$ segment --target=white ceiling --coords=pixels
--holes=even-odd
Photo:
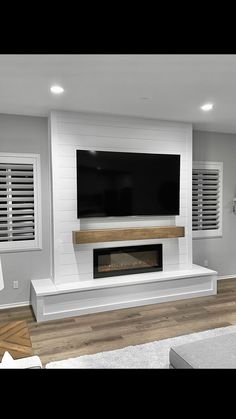
[[[192,122],[195,129],[232,133],[236,133],[236,55],[134,55],[130,54],[124,55],[114,54],[100,55],[93,54],[81,55],[0,55],[0,113],[27,115],[47,116],[52,109],[97,112],[178,121]],[[66,91],[60,96],[53,96],[49,89],[52,84],[61,84]],[[211,102],[215,105],[213,111],[205,113],[199,107],[206,102]],[[151,97],[151,100],[143,100],[139,97]]]

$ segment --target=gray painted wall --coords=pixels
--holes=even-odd
[[[31,279],[47,278],[51,276],[50,245],[51,241],[50,232],[50,200],[51,198],[50,191],[48,129],[48,122],[47,118],[38,117],[22,116],[0,114],[0,152],[38,153],[41,157],[41,175],[42,197],[42,224],[43,228],[42,235],[42,250],[8,253],[2,253],[1,256],[5,288],[0,293],[0,305],[29,301],[30,299],[30,283]],[[13,289],[13,280],[19,280],[19,289]]]
[[[223,161],[223,237],[217,238],[193,239],[193,262],[203,266],[205,260],[208,260],[208,267],[216,270],[221,275],[232,275],[236,274],[236,216],[232,211],[232,201],[236,194],[236,134],[226,134],[211,132],[193,131],[193,161],[201,160],[206,161]]]

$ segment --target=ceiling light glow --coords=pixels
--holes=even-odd
[[[212,110],[213,106],[213,104],[209,103],[207,103],[202,106],[201,107],[202,110],[207,111]]]
[[[152,98],[147,96],[143,96],[139,98],[141,99],[139,100],[148,101],[152,99]]]
[[[52,87],[51,85],[50,91],[55,94],[60,94],[64,92],[64,90],[61,86],[57,85],[53,85]]]

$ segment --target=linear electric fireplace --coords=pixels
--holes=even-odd
[[[119,247],[96,249],[93,250],[94,278],[108,277],[111,276],[126,275],[140,273],[144,273],[162,270],[162,244],[155,245],[145,245],[139,246]]]

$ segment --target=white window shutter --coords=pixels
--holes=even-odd
[[[212,237],[222,236],[222,185],[223,163],[217,162],[193,162],[192,189],[192,224],[193,238]]]
[[[33,165],[16,164],[0,163],[0,242],[6,241],[29,240],[34,240],[34,178]]]
[[[40,181],[39,177],[40,169],[40,161],[38,155],[13,155],[6,153],[0,153],[0,251],[32,250],[41,246],[41,216]]]

